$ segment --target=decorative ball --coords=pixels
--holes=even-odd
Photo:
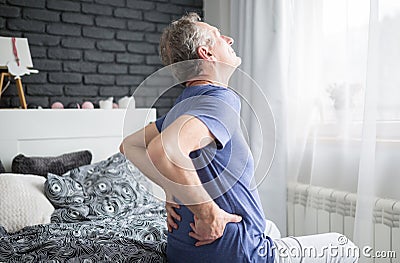
[[[115,109],[119,108],[119,105],[117,103],[113,103],[113,109]]]
[[[51,106],[52,109],[64,109],[64,105],[60,102],[54,102]]]
[[[94,109],[94,105],[93,103],[89,101],[85,101],[82,105],[82,109]]]

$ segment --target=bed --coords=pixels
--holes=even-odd
[[[166,246],[166,231],[164,203],[153,196],[153,187],[143,174],[118,152],[118,147],[124,135],[139,129],[157,117],[154,109],[138,109],[126,111],[121,109],[107,110],[70,110],[0,110],[0,157],[7,173],[0,174],[0,218],[7,218],[8,213],[16,212],[19,216],[8,219],[12,221],[32,221],[36,216],[40,221],[30,222],[17,226],[15,222],[7,226],[0,226],[0,262],[166,262],[165,254]],[[46,161],[73,153],[78,155],[88,150],[92,158],[91,162],[58,174],[48,173],[44,176],[10,173],[14,166],[13,159],[22,152],[24,159]],[[77,158],[81,161],[86,158]]]

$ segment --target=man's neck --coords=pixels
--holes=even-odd
[[[193,86],[210,85],[214,85],[226,87],[227,85],[222,83],[208,80],[194,80],[192,81],[187,81],[185,85],[187,87]]]
[[[208,85],[210,85],[215,84],[211,81],[207,80],[194,80],[190,81],[187,81],[186,83],[186,87],[193,86]]]

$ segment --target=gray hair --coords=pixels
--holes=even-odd
[[[164,65],[168,65],[182,61],[195,59],[199,59],[197,48],[201,46],[214,46],[214,40],[208,31],[195,24],[201,20],[198,14],[192,12],[173,22],[166,28],[164,30],[160,40],[160,49],[161,59]]]

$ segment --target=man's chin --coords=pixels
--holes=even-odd
[[[236,67],[240,66],[242,62],[242,61],[241,57],[237,57],[237,63]]]
[[[240,66],[242,62],[242,61],[240,57],[236,57],[235,61],[231,64],[230,65],[236,68]]]

